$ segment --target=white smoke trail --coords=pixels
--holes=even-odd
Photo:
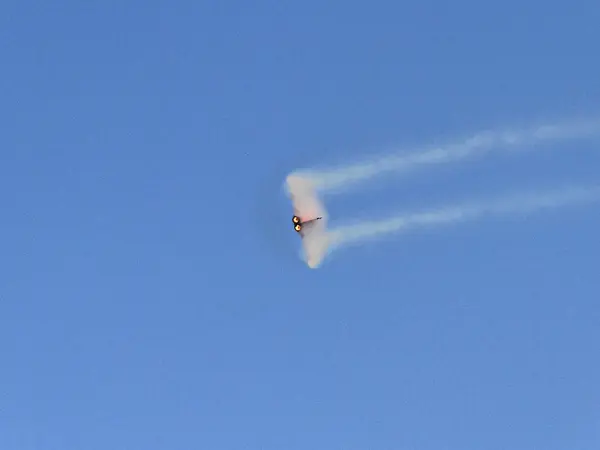
[[[340,192],[356,183],[366,181],[382,174],[393,172],[407,172],[419,167],[460,161],[469,158],[483,155],[493,150],[505,150],[529,148],[533,148],[536,144],[551,143],[567,140],[588,138],[600,135],[600,118],[578,119],[537,126],[525,129],[487,131],[478,133],[462,142],[414,152],[388,155],[362,162],[322,171],[310,170],[298,170],[295,174],[311,181],[318,191]]]
[[[348,245],[361,243],[374,238],[383,237],[394,233],[403,232],[415,227],[432,226],[462,222],[479,218],[486,215],[507,215],[532,213],[540,210],[557,208],[600,201],[600,185],[591,187],[568,187],[553,191],[522,193],[478,204],[473,203],[455,206],[449,206],[423,212],[410,214],[402,214],[391,218],[378,221],[370,221],[337,228],[330,231],[330,243],[332,249]]]

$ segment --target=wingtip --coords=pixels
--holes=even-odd
[[[311,260],[307,261],[307,266],[311,269],[317,269],[320,265],[320,261],[316,261]]]

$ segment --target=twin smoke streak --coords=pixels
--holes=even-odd
[[[387,173],[407,173],[422,167],[458,162],[490,154],[494,151],[529,150],[539,148],[539,144],[551,144],[600,136],[600,117],[574,120],[517,130],[488,131],[479,133],[464,141],[446,146],[375,158],[362,163],[351,164],[325,171],[305,170],[295,172],[289,176],[302,180],[322,193],[340,193],[354,185]],[[594,186],[572,186],[549,191],[522,193],[485,202],[460,204],[453,206],[446,206],[411,214],[401,214],[377,221],[367,221],[330,230],[322,236],[323,248],[328,247],[328,252],[340,247],[359,244],[374,239],[420,227],[432,227],[478,219],[487,216],[501,216],[531,213],[546,209],[553,209],[600,201],[600,185]],[[324,252],[319,259],[325,257]]]

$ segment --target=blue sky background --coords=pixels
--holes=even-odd
[[[0,276],[0,445],[3,450],[205,449],[210,450],[446,450],[589,450],[600,448],[600,286],[597,206],[420,231],[336,254],[319,271],[310,271],[297,258],[299,243],[290,223],[291,208],[280,188],[286,174],[296,168],[363,157],[370,152],[426,144],[492,127],[599,112],[600,90],[600,5],[595,1],[412,2],[304,1],[27,1],[5,0],[0,7],[0,182],[2,205]],[[567,150],[534,153],[518,158],[503,157],[387,180],[355,195],[326,199],[334,221],[356,216],[408,210],[524,188],[547,188],[570,182],[599,182],[600,156],[594,143],[570,143]]]

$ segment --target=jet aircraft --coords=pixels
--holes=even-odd
[[[289,175],[287,181],[288,193],[292,202],[293,210],[292,222],[295,230],[301,237],[304,256],[305,261],[310,268],[317,268],[322,261],[327,251],[329,244],[329,237],[326,231],[327,212],[317,195],[313,185],[309,180],[297,175]]]
[[[313,224],[318,220],[322,220],[324,217],[318,217],[311,219],[307,220],[303,220],[296,214],[300,214],[295,210],[295,214],[292,218],[292,223],[293,221],[295,231],[299,233],[301,237],[304,237],[305,235],[310,229],[311,224]]]

